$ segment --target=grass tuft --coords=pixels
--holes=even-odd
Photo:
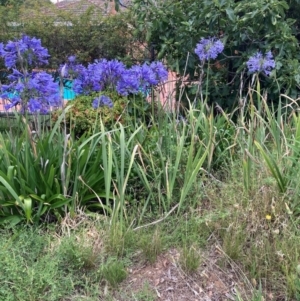
[[[184,246],[181,252],[180,257],[180,265],[183,270],[190,275],[196,272],[197,272],[198,269],[201,263],[201,257],[198,250],[193,246],[187,247],[188,246]]]

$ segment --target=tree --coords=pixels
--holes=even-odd
[[[297,97],[300,81],[299,46],[295,33],[297,29],[296,21],[288,17],[296,2],[292,1],[291,9],[285,0],[256,0],[252,1],[244,0],[237,1],[233,0],[169,0],[163,1],[135,0],[133,8],[138,22],[138,30],[146,32],[148,44],[155,45],[157,57],[165,59],[170,67],[181,75],[188,74],[191,83],[199,78],[199,61],[194,52],[196,45],[202,37],[216,37],[221,39],[225,45],[224,53],[215,60],[204,66],[206,75],[209,69],[209,80],[204,79],[204,85],[208,85],[204,91],[212,102],[217,102],[226,108],[236,102],[240,96],[241,88],[244,96],[247,92],[251,78],[246,67],[246,62],[251,55],[258,51],[266,52],[271,50],[276,60],[276,68],[269,77],[260,74],[261,87],[266,89],[269,94],[268,100],[277,101],[279,94],[283,92],[293,97]],[[193,87],[189,89],[190,94],[196,93],[196,89]]]
[[[136,61],[141,59],[143,54],[138,44],[139,42],[133,34],[133,21],[130,13],[125,12],[110,16],[103,16],[101,12],[96,14],[92,7],[80,16],[73,15],[68,12],[56,9],[54,5],[44,3],[44,5],[35,5],[36,0],[26,0],[24,4],[19,7],[17,11],[0,7],[0,15],[3,25],[0,31],[0,40],[4,42],[19,37],[22,33],[42,39],[43,45],[49,50],[50,56],[50,66],[54,69],[64,62],[69,55],[76,55],[80,62],[87,63],[99,58],[118,59],[123,61],[130,65]]]

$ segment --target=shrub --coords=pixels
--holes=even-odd
[[[102,16],[103,9],[96,6],[92,7],[80,16],[75,15],[65,11],[57,9],[53,3],[47,4],[46,1],[32,1],[30,6],[28,0],[18,6],[14,6],[0,7],[0,15],[3,22],[0,34],[0,41],[7,41],[16,37],[23,33],[42,39],[43,45],[48,48],[51,55],[50,62],[51,68],[55,68],[66,59],[66,57],[72,53],[76,55],[81,62],[89,62],[100,57],[111,59],[117,58],[125,62],[130,65],[134,62],[144,58],[144,47],[139,46],[143,44],[133,35],[134,21],[131,15],[127,12],[119,13],[113,16]],[[97,15],[97,19],[95,21],[95,15]]]
[[[109,92],[104,94],[107,95],[113,100],[113,107],[111,108],[105,106],[94,109],[92,106],[93,100],[97,97],[99,97],[99,93],[94,93],[90,95],[83,95],[76,97],[76,99],[70,102],[71,108],[67,111],[66,116],[66,122],[69,129],[76,137],[80,137],[84,134],[92,134],[95,129],[100,128],[100,120],[102,121],[106,128],[110,128],[118,121],[122,123],[126,123],[128,116],[126,109],[128,102],[127,98],[118,95],[112,92]],[[52,119],[55,123],[61,114],[62,110],[58,110],[52,113]]]
[[[201,80],[204,87],[205,95],[210,102],[216,102],[224,107],[231,107],[236,104],[240,97],[244,97],[248,92],[248,88],[252,78],[246,67],[246,61],[260,50],[264,56],[270,50],[276,59],[276,67],[270,76],[260,75],[261,87],[268,89],[268,99],[273,102],[278,102],[280,93],[284,92],[292,97],[297,97],[300,79],[299,48],[298,44],[299,36],[295,34],[299,25],[297,19],[291,19],[299,5],[296,0],[288,2],[279,0],[267,0],[250,2],[246,0],[238,1],[227,0],[223,1],[201,1],[201,5],[193,0],[175,1],[171,0],[155,2],[149,1],[135,0],[134,10],[138,24],[137,28],[142,32],[146,32],[147,42],[154,45],[158,59],[165,58],[169,66],[181,76],[183,83],[190,83],[186,88],[190,100],[197,95],[198,86],[192,84],[196,81]],[[218,37],[224,44],[224,50],[222,55],[208,63],[200,65],[194,49],[201,37]],[[209,70],[209,80],[204,75]]]

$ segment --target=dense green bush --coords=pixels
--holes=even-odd
[[[276,67],[270,77],[259,75],[261,88],[268,90],[268,101],[278,102],[280,92],[297,98],[300,81],[300,72],[298,38],[298,21],[289,17],[296,16],[293,12],[298,5],[296,1],[287,2],[283,0],[260,0],[250,2],[246,0],[239,1],[227,0],[215,1],[211,0],[197,1],[190,0],[176,1],[171,0],[154,2],[150,1],[134,0],[134,7],[135,15],[138,20],[138,30],[146,32],[148,43],[154,45],[157,57],[166,59],[170,67],[182,76],[187,75],[190,83],[198,80],[201,73],[200,62],[193,51],[201,38],[214,37],[220,38],[225,45],[225,49],[218,59],[204,65],[203,92],[210,102],[217,102],[223,107],[230,107],[247,94],[253,77],[247,73],[246,62],[251,55],[258,51],[266,52],[271,50],[276,60]],[[197,90],[196,85],[191,85],[186,90],[192,100]]]
[[[125,126],[138,124],[143,121],[148,127],[159,121],[160,116],[163,117],[165,113],[161,107],[160,104],[155,101],[146,100],[142,94],[127,96],[129,97],[123,97],[112,91],[105,91],[102,93],[93,93],[89,95],[84,95],[78,96],[73,100],[68,102],[69,108],[66,114],[66,120],[68,128],[70,128],[77,138],[84,134],[92,134],[95,130],[100,128],[100,120],[107,129],[112,129],[117,122],[121,123]],[[113,100],[113,109],[105,106],[95,109],[92,106],[93,100],[101,94],[108,96]],[[61,114],[62,110],[57,110],[52,113],[52,121],[56,122]],[[63,125],[63,121],[61,121],[61,125]]]
[[[20,5],[14,5],[0,6],[0,13],[2,24],[0,31],[0,40],[3,42],[14,39],[24,33],[30,36],[34,36],[41,39],[43,46],[47,48],[51,56],[50,61],[50,68],[56,69],[58,65],[65,61],[68,56],[72,54],[77,56],[79,62],[90,62],[98,58],[117,59],[122,60],[129,65],[138,60],[143,60],[145,56],[144,51],[145,47],[141,47],[142,45],[138,38],[133,35],[134,21],[132,17],[128,11],[105,17],[101,11],[97,11],[92,7],[80,16],[72,15],[71,13],[55,8],[54,4],[40,3],[36,1],[27,0]]]
[[[97,128],[100,129],[100,121],[104,124],[106,128],[112,128],[116,122],[126,123],[128,119],[127,107],[128,103],[127,98],[119,96],[115,93],[111,92],[105,92],[105,95],[109,96],[112,100],[114,105],[113,108],[110,108],[105,106],[95,109],[92,107],[92,103],[95,98],[100,96],[96,93],[89,95],[84,95],[78,96],[72,101],[67,104],[71,106],[67,111],[66,114],[66,122],[68,127],[77,138],[85,134],[91,135]],[[61,109],[52,113],[52,119],[55,123],[61,114]],[[63,126],[63,119],[61,123]]]

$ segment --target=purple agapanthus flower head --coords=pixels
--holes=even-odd
[[[10,83],[1,85],[1,92],[0,97],[9,103],[5,106],[5,109],[10,109],[15,106],[19,105],[21,112],[27,111],[34,113],[47,113],[51,108],[61,106],[62,102],[59,93],[58,83],[55,83],[53,77],[49,74],[43,71],[39,72],[33,71],[35,67],[38,67],[43,64],[48,63],[48,50],[41,45],[41,40],[36,38],[23,35],[20,39],[8,42],[7,44],[0,43],[0,57],[4,58],[4,62],[6,67],[12,71],[7,77]]]
[[[98,97],[93,100],[92,105],[93,108],[96,109],[100,107],[106,106],[110,108],[114,107],[113,106],[113,103],[111,99],[107,96],[106,95],[102,95]]]
[[[224,50],[224,45],[221,40],[218,39],[214,37],[210,38],[202,38],[198,44],[196,46],[195,52],[198,56],[201,61],[203,61],[211,59],[216,59],[219,54]]]
[[[96,92],[102,91],[107,89],[110,90],[115,90],[118,82],[121,78],[126,69],[124,64],[117,60],[109,60],[103,59],[90,64],[86,67],[82,66],[79,68],[77,68],[77,77],[73,84],[74,91],[79,94],[86,94],[93,91]]]
[[[130,94],[134,94],[143,93],[151,87],[157,85],[167,79],[168,73],[162,62],[154,62],[150,64],[145,63],[142,65],[135,65],[130,68],[128,68],[121,62],[117,60],[111,60],[101,59],[89,64],[85,67],[81,65],[77,65],[75,80],[73,82],[73,89],[78,94],[88,94],[91,92],[98,92],[108,90],[118,92],[121,96],[126,96]],[[62,71],[65,71],[66,66],[62,66]]]
[[[149,65],[146,62],[142,65],[135,65],[128,69],[123,72],[122,76],[118,81],[116,89],[119,94],[125,96],[129,94],[139,94],[137,93],[147,94],[147,91],[152,87],[157,85],[167,79],[168,73],[164,65],[160,62],[154,62]]]
[[[250,73],[261,72],[265,73],[265,75],[269,76],[271,72],[275,67],[275,61],[271,52],[272,51],[267,52],[264,57],[260,51],[250,57],[246,64]]]
[[[127,96],[129,94],[136,94],[139,92],[140,84],[140,68],[139,66],[135,66],[131,68],[124,71],[121,78],[120,79],[117,84],[116,89],[119,94],[123,96]]]
[[[9,41],[5,46],[2,42],[0,45],[0,57],[4,58],[5,66],[10,69],[18,66],[18,64],[26,62],[27,66],[39,66],[48,63],[48,56],[49,58],[48,50],[41,45],[41,40],[36,38],[32,38],[24,34],[19,40]]]
[[[11,83],[8,85],[2,85],[1,87],[2,93],[0,97],[10,102],[5,108],[7,110],[19,104],[21,105],[21,110],[23,111],[28,110],[32,113],[46,113],[53,107],[59,107],[61,104],[61,99],[60,99],[58,83],[55,83],[52,76],[46,72],[42,71],[43,72],[33,72],[24,77],[22,73],[17,73],[9,78]]]

